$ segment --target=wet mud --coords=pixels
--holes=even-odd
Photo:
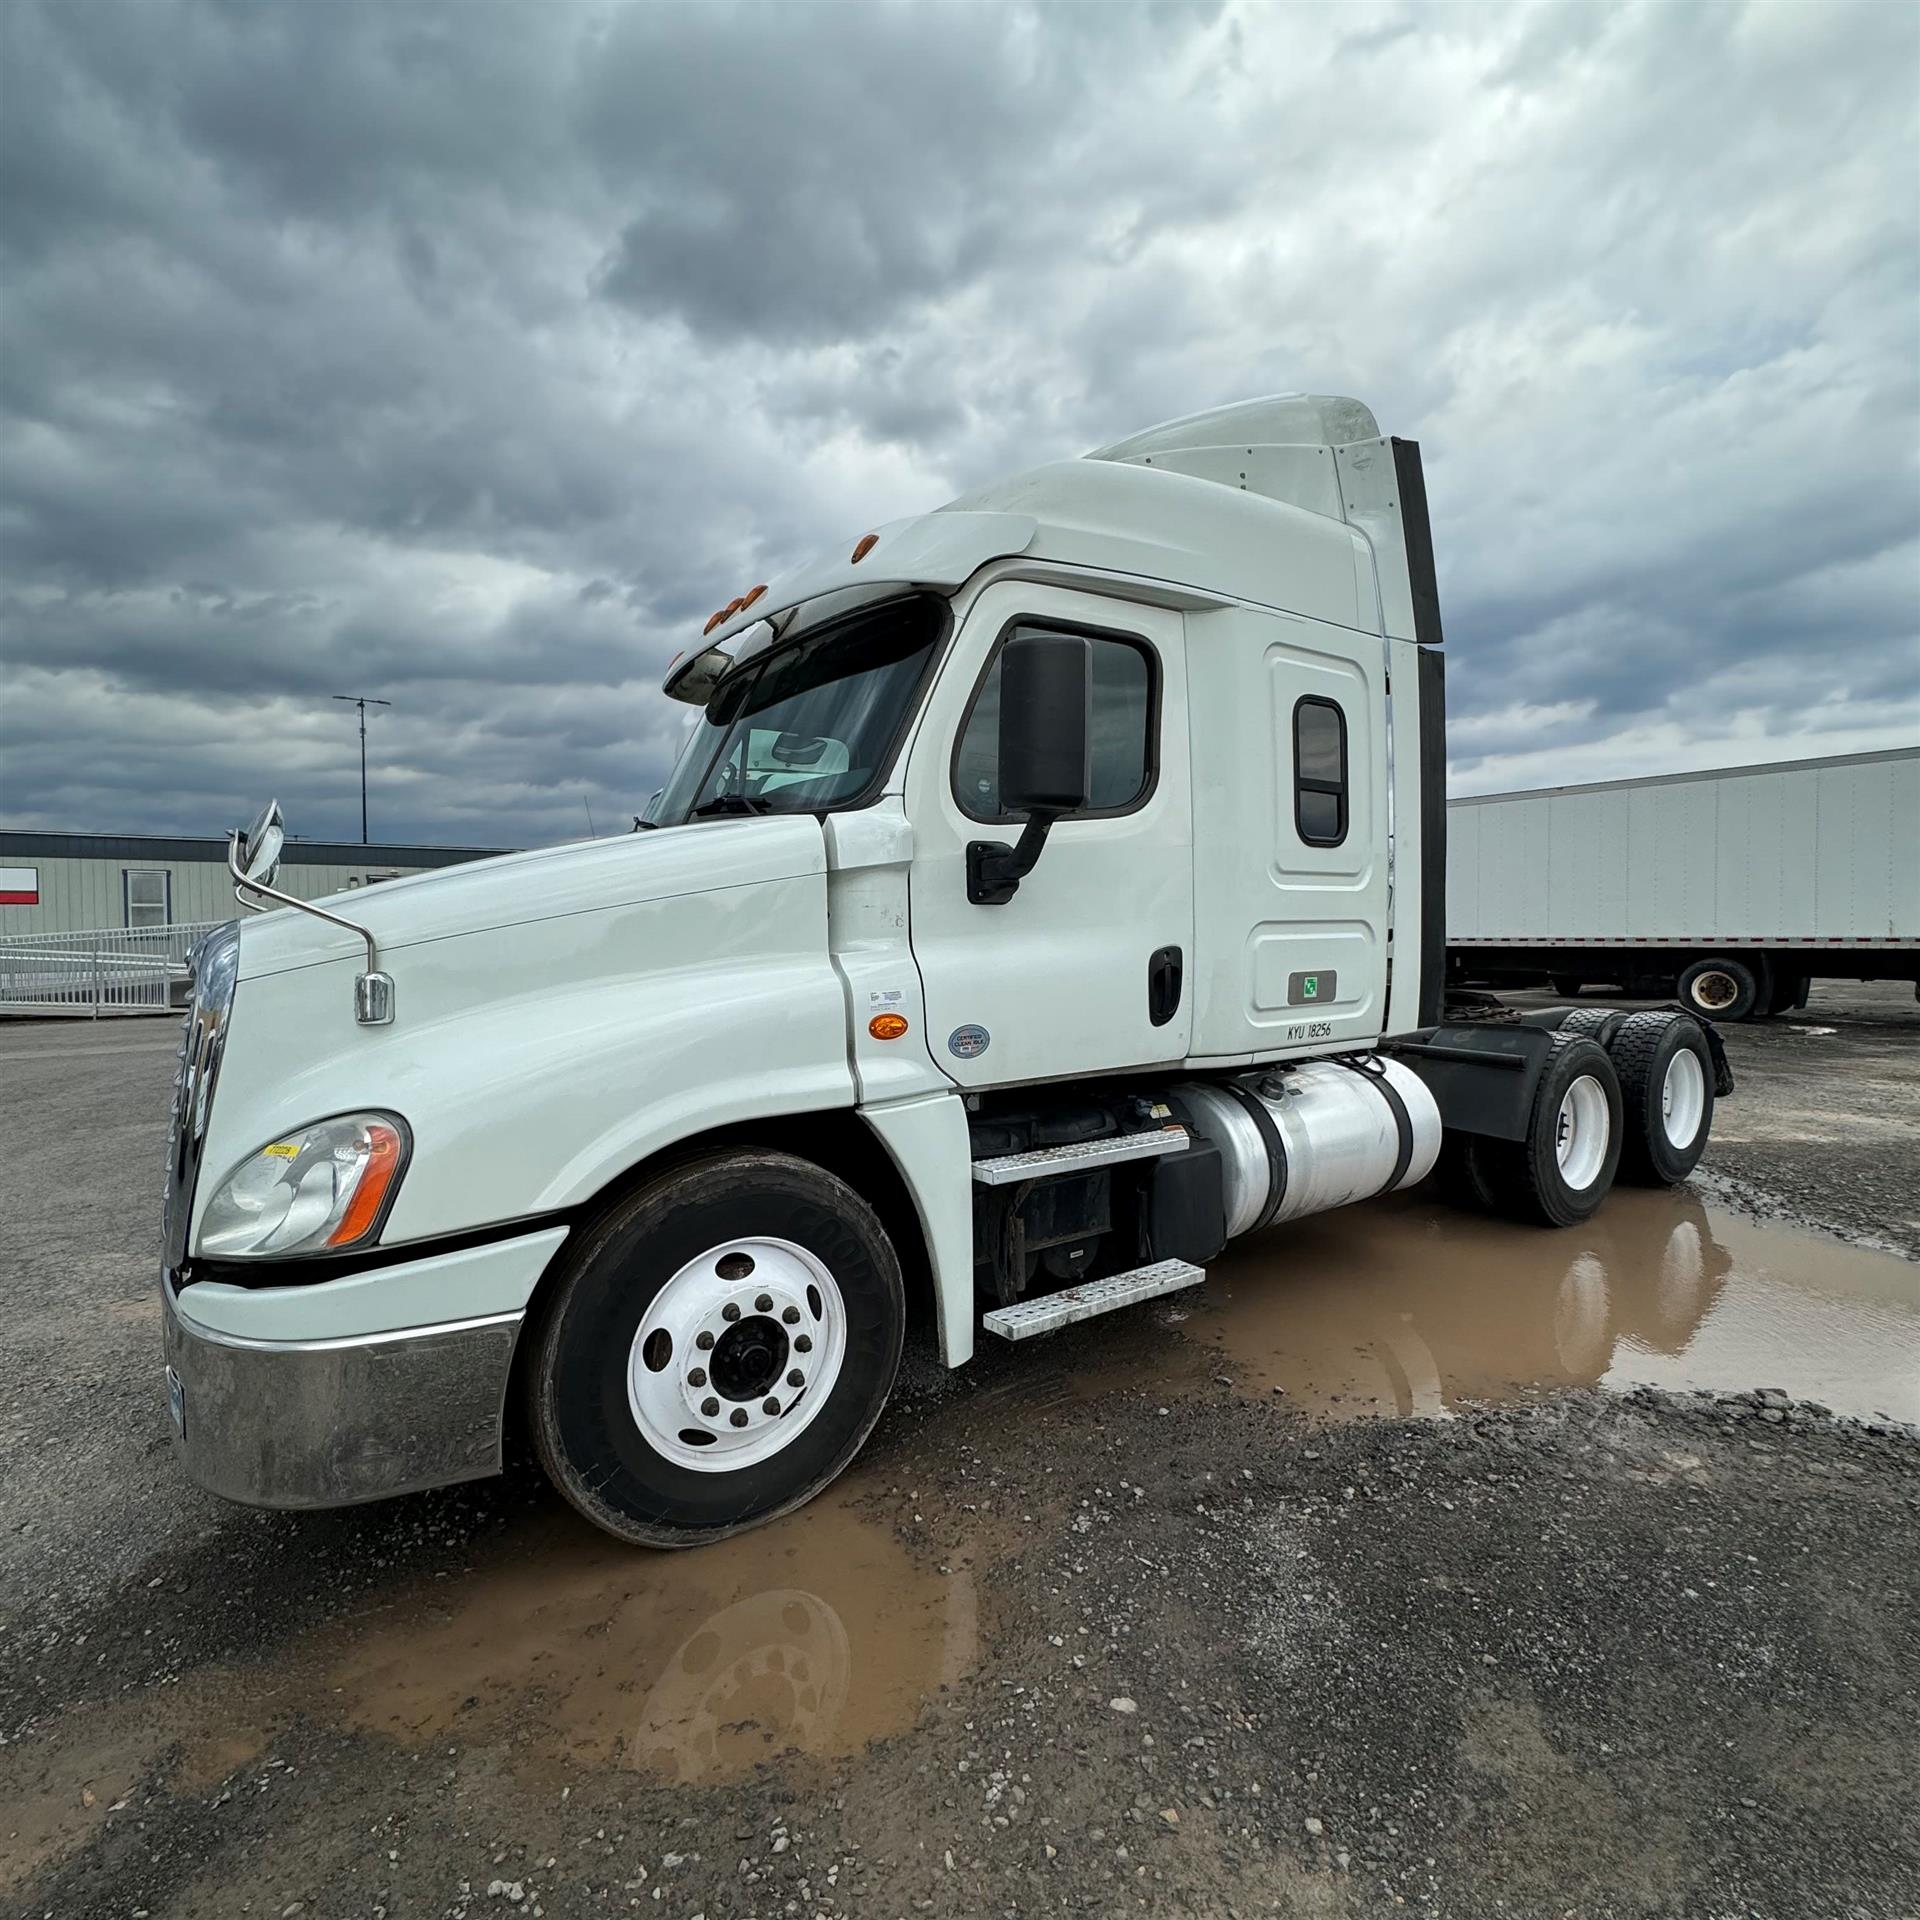
[[[561,1519],[538,1531],[511,1560],[366,1623],[319,1681],[345,1721],[416,1747],[458,1729],[464,1737],[530,1733],[536,1754],[633,1769],[667,1785],[737,1778],[776,1756],[843,1756],[911,1725],[922,1700],[958,1682],[978,1656],[972,1567],[942,1577],[921,1569],[889,1529],[860,1518],[846,1499],[828,1498],[774,1526],[689,1554],[636,1553]]]
[[[1443,1416],[1464,1406],[1586,1387],[1730,1391],[1771,1387],[1845,1415],[1920,1424],[1920,1264],[1706,1206],[1692,1193],[1618,1189],[1584,1227],[1546,1233],[1463,1214],[1423,1195],[1307,1220],[1233,1248],[1211,1270],[1203,1293],[1161,1310],[1187,1337],[1211,1342],[1235,1383],[1284,1393],[1307,1412],[1331,1418]]]
[[[271,1750],[298,1723],[377,1736],[412,1754],[453,1741],[508,1750],[523,1791],[569,1777],[575,1768],[626,1771],[655,1786],[704,1786],[745,1778],[772,1760],[792,1765],[843,1758],[911,1727],[924,1705],[970,1674],[980,1654],[974,1555],[988,1555],[987,1529],[977,1529],[970,1553],[936,1572],[917,1561],[891,1527],[861,1513],[862,1475],[797,1515],[694,1553],[638,1552],[606,1539],[566,1512],[550,1512],[515,1530],[486,1561],[435,1583],[411,1585],[321,1631],[273,1665],[206,1667],[166,1695],[92,1705],[73,1714],[32,1753],[0,1768],[0,1890],[44,1869],[121,1811],[140,1780],[157,1778],[166,1797],[202,1795]]]
[[[1196,1291],[942,1374],[925,1362],[838,1489],[778,1524],[689,1555],[632,1552],[600,1539],[521,1466],[502,1480],[336,1515],[254,1515],[200,1498],[171,1466],[154,1374],[149,1191],[129,1175],[79,1227],[62,1211],[12,1227],[11,1259],[42,1282],[20,1302],[0,1603],[0,1912],[345,1915],[660,1912],[735,1916],[1250,1911],[1637,1914],[1920,1912],[1920,1794],[1910,1737],[1920,1456],[1894,1422],[1920,1423],[1920,1264],[1803,1229],[1816,1218],[1894,1246],[1913,1221],[1905,1067],[1828,1072],[1832,1038],[1754,1034],[1782,1096],[1725,1109],[1727,1149],[1692,1192],[1616,1192],[1587,1227],[1549,1234],[1456,1212],[1428,1194],[1303,1221],[1228,1251]],[[132,1168],[165,1106],[159,1053],[147,1113],[123,1118],[125,1070],[74,1080],[68,1146],[33,1191],[85,1186],[115,1125]],[[1723,1177],[1771,1178],[1752,1141],[1791,1161],[1823,1203],[1725,1204]],[[1898,1122],[1856,1185],[1845,1103],[1883,1082]],[[1817,1401],[1842,1421],[1633,1393],[1639,1384]]]

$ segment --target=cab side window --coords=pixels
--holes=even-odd
[[[1091,651],[1092,691],[1089,805],[1072,818],[1124,813],[1142,804],[1154,782],[1158,694],[1155,659],[1144,643],[1110,635],[1086,633]],[[1015,626],[1004,633],[959,736],[953,767],[955,795],[964,811],[982,821],[1004,821],[998,790],[1001,654],[1005,641],[1036,628]]]
[[[1348,829],[1348,764],[1346,722],[1343,710],[1335,701],[1305,696],[1296,703],[1293,716],[1296,827],[1301,841],[1310,846],[1330,847],[1342,844]]]

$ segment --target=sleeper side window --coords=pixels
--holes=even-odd
[[[1092,687],[1089,804],[1071,818],[1124,813],[1144,803],[1155,778],[1158,689],[1154,656],[1143,643],[1123,637],[1086,632],[1091,654]],[[954,791],[963,811],[982,821],[1005,821],[998,792],[999,760],[1001,651],[1006,641],[1036,628],[1016,624],[1004,633],[958,738],[953,761]]]
[[[1293,718],[1296,828],[1303,844],[1328,847],[1341,845],[1348,831],[1348,770],[1346,725],[1343,711],[1335,701],[1306,696],[1296,703]]]

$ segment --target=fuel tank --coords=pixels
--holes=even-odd
[[[1430,1171],[1439,1152],[1442,1128],[1437,1105],[1421,1078],[1397,1061],[1374,1055],[1350,1065],[1328,1060],[1274,1069],[1232,1080],[1181,1082],[1174,1090],[1174,1101],[1196,1133],[1217,1145],[1221,1156],[1228,1237],[1413,1185]]]

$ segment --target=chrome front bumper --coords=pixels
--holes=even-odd
[[[283,1341],[249,1339],[200,1327],[182,1311],[170,1276],[162,1280],[165,1352],[174,1407],[174,1448],[188,1476],[206,1490],[243,1503],[280,1508],[325,1507],[359,1503],[492,1474],[500,1470],[505,1399],[522,1312],[347,1338]]]

